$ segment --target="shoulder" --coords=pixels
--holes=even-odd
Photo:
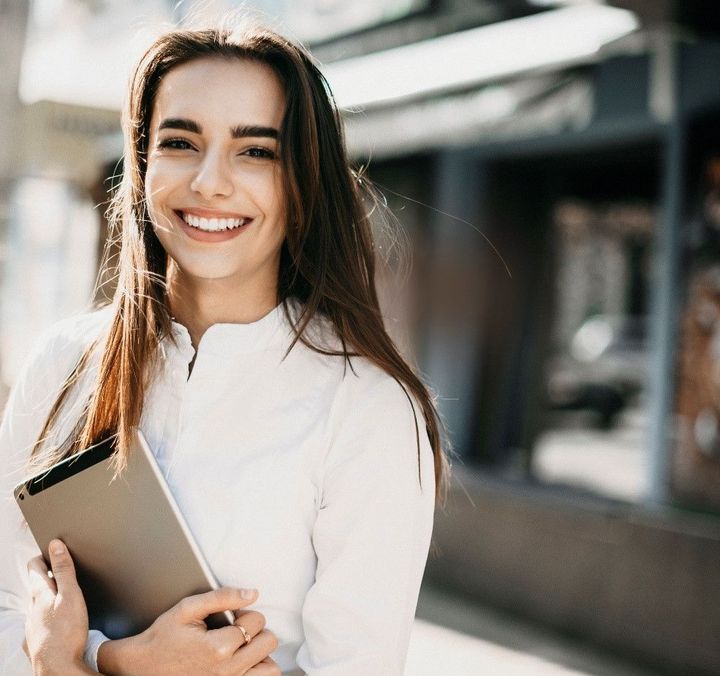
[[[112,317],[112,309],[108,306],[100,309],[70,316],[54,323],[38,335],[22,368],[17,379],[16,387],[31,387],[34,382],[42,381],[43,389],[51,390],[60,385],[75,366],[87,348],[107,331]]]
[[[298,357],[303,363],[306,371],[315,378],[322,378],[331,384],[334,391],[330,415],[331,423],[345,427],[352,421],[361,421],[366,418],[389,418],[402,417],[400,424],[413,419],[413,411],[418,413],[418,421],[422,421],[422,410],[406,386],[367,357],[363,356],[343,356],[344,346],[331,320],[317,311],[306,327],[302,336],[319,351],[301,343],[297,343]],[[297,322],[303,306],[298,300],[292,298],[289,307],[292,321]],[[336,354],[323,354],[324,350]]]
[[[38,336],[14,383],[3,413],[3,421],[0,430],[0,449],[8,466],[12,466],[18,477],[23,473],[28,453],[35,443],[50,412],[58,393],[87,347],[102,334],[103,328],[108,327],[112,313],[107,309],[70,316],[53,324]]]
[[[353,369],[348,368],[339,388],[329,417],[330,443],[324,467],[324,493],[327,499],[339,492],[373,490],[375,499],[390,495],[396,508],[400,502],[413,506],[418,499],[434,502],[434,457],[422,409],[408,388],[366,358],[351,358]]]
[[[54,323],[39,335],[33,346],[27,362],[30,367],[40,362],[46,365],[64,362],[79,358],[82,353],[109,328],[112,315],[112,310],[110,305],[97,310],[76,314],[60,320]]]
[[[428,443],[426,427],[421,406],[406,386],[365,357],[351,357],[350,362],[338,387],[330,415],[330,422],[333,438],[338,442],[336,446],[360,450],[365,453],[381,452],[387,461],[392,461],[393,457],[417,458],[416,452],[418,444],[425,447]],[[404,449],[412,449],[412,454],[406,454]]]
[[[323,467],[326,487],[347,472],[352,472],[356,479],[365,475],[375,485],[379,475],[392,476],[396,482],[405,480],[408,491],[414,493],[419,487],[418,477],[424,487],[427,478],[433,486],[434,467],[433,452],[429,439],[423,409],[418,399],[406,385],[365,356],[347,356],[321,354],[304,345],[299,345],[298,359],[303,363],[303,372],[313,384],[321,383],[327,394],[325,425],[328,444],[325,448]],[[341,353],[342,345],[330,320],[321,315],[316,315],[309,325],[309,338],[313,345]]]
[[[340,388],[342,396],[346,404],[360,411],[369,409],[386,411],[388,415],[398,414],[406,410],[410,411],[416,404],[407,387],[400,382],[366,357],[350,357]]]
[[[94,340],[101,335],[102,331],[109,327],[113,311],[112,306],[105,306],[101,308],[72,315],[55,322],[42,333],[38,339],[36,348],[43,348],[47,349],[69,347],[69,346],[86,347]]]

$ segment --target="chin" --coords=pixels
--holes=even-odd
[[[222,266],[184,265],[178,264],[177,266],[182,275],[188,278],[210,281],[214,280],[219,281],[233,278],[238,279],[243,277],[241,270],[230,268],[225,268]]]

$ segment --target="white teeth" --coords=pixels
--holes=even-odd
[[[244,218],[219,218],[217,219],[200,217],[185,213],[182,213],[182,217],[188,225],[198,229],[210,232],[214,232],[232,229],[239,227],[249,220]]]

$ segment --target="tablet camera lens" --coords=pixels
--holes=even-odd
[[[19,497],[20,500],[24,500],[24,495],[25,494],[21,493],[20,492]]]

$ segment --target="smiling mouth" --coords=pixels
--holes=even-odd
[[[219,232],[233,230],[249,223],[252,219],[247,217],[235,218],[210,218],[202,217],[178,211],[178,215],[191,227],[206,232]]]

